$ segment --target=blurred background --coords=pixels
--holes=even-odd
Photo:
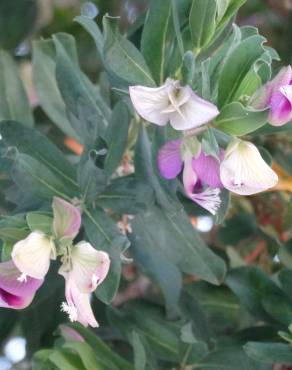
[[[88,34],[76,23],[72,21],[74,17],[80,14],[93,18],[100,24],[104,14],[108,13],[113,16],[121,16],[121,28],[126,32],[139,18],[144,16],[147,8],[148,0],[94,0],[90,1],[72,0],[0,0],[0,48],[9,50],[19,64],[21,72],[29,97],[31,105],[35,107],[35,114],[37,118],[37,122],[52,131],[51,135],[54,135],[54,131],[43,112],[38,106],[38,102],[33,87],[32,79],[31,54],[33,39],[46,38],[57,32],[66,32],[72,34],[76,39],[81,66],[94,82],[98,80],[100,68],[94,45]],[[258,27],[261,33],[269,39],[269,44],[277,50],[284,64],[291,64],[292,60],[292,0],[248,0],[239,13],[237,21],[240,25],[252,25]],[[25,369],[27,365],[22,361],[25,357],[25,341],[16,330],[3,345],[0,355],[0,370],[15,369]],[[202,223],[196,226],[203,231],[208,231],[211,227],[209,218],[205,218]],[[60,135],[60,131],[55,131],[55,138]],[[3,326],[0,331],[7,330]],[[1,315],[5,314],[1,308]]]

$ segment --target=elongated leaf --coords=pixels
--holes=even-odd
[[[109,125],[105,134],[105,139],[108,146],[107,153],[104,166],[106,171],[107,175],[111,175],[118,166],[122,159],[125,150],[127,145],[128,134],[128,130],[130,118],[129,112],[127,107],[123,102],[118,102],[113,111],[112,116],[110,120]]]
[[[154,202],[154,196],[152,188],[148,185],[140,181],[136,180],[134,176],[131,175],[115,179],[106,189],[102,194],[98,195],[97,201],[99,205],[105,208],[109,208],[117,212],[129,214],[134,214],[144,210]]]
[[[77,140],[81,140],[81,139],[71,126],[70,122],[68,120],[66,112],[66,108],[61,96],[55,76],[56,69],[55,54],[55,48],[52,40],[42,40],[33,42],[33,72],[34,82],[40,104],[46,113],[62,132]],[[69,52],[69,48],[66,50]]]
[[[34,120],[27,96],[23,85],[20,77],[18,68],[12,57],[6,52],[0,49],[0,121],[5,120],[18,120],[22,122],[28,126],[33,126]]]
[[[16,154],[15,163],[12,172],[12,177],[15,183],[26,193],[31,193],[39,198],[51,200],[53,196],[58,196],[64,199],[69,200],[77,194],[68,188],[60,179],[56,177],[54,173],[47,167],[40,162],[25,154]]]
[[[74,20],[85,28],[87,32],[91,35],[95,42],[97,49],[98,54],[101,60],[103,60],[103,53],[104,41],[103,36],[98,26],[95,22],[95,21],[85,16],[77,16]]]
[[[286,344],[278,343],[269,343],[249,342],[243,347],[248,356],[254,359],[264,363],[271,364],[280,363],[288,365],[292,365],[292,351],[290,346]]]
[[[164,82],[165,67],[170,49],[170,44],[173,38],[171,6],[171,1],[159,0],[151,0],[143,30],[141,41],[141,51],[157,83],[160,84]]]
[[[242,136],[250,133],[258,129],[266,124],[269,112],[269,109],[261,110],[257,110],[250,108],[245,108],[242,104],[237,102],[233,102],[225,106],[221,111],[219,116],[215,120],[216,129],[217,128],[230,135],[238,136]]]
[[[56,49],[56,74],[58,85],[70,116],[72,126],[85,143],[92,147],[98,135],[103,135],[107,122],[107,118],[104,113],[101,102],[97,100],[98,94],[89,81],[82,73],[76,63],[74,63],[66,51],[63,39],[69,37],[66,35],[58,34],[53,37],[54,44]]]
[[[119,34],[118,28],[117,19],[105,16],[103,20],[105,42],[104,47],[104,62],[110,72],[116,78],[124,84],[139,84],[149,86],[156,86],[148,67],[143,57],[133,44]]]
[[[217,6],[215,0],[193,0],[192,5],[189,17],[191,35],[193,44],[195,49],[199,50],[208,44],[212,38],[214,34],[216,25],[215,19],[216,19]]]
[[[63,348],[72,350],[73,351],[78,354],[79,357],[82,362],[85,369],[88,370],[103,370],[104,368],[100,366],[93,350],[87,343],[81,342],[66,342],[63,347]]]
[[[133,347],[134,351],[134,358],[135,370],[145,370],[146,362],[146,355],[144,347],[140,337],[138,333],[134,331],[133,333],[132,342]]]
[[[76,178],[76,172],[72,165],[68,162],[66,158],[60,150],[43,135],[36,130],[28,128],[17,122],[11,121],[6,121],[1,124],[0,132],[4,142],[7,147],[15,147],[19,153],[27,154],[32,157],[33,157],[48,168],[57,177],[72,191],[77,190],[78,188]]]
[[[219,79],[218,104],[220,108],[226,104],[232,101],[240,85],[252,67],[256,60],[260,58],[264,51],[262,45],[265,40],[263,37],[256,35],[248,38],[242,41],[232,52],[225,63]]]

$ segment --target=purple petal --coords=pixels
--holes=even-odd
[[[285,94],[283,88],[281,88],[281,89],[273,94],[270,101],[270,105],[271,109],[269,115],[268,121],[273,125],[279,126],[284,124],[288,122],[292,119],[292,100],[291,93],[289,94]],[[292,89],[288,84],[287,89]]]
[[[8,307],[12,308],[19,309],[26,307],[30,304],[36,292],[43,282],[43,280],[36,279],[27,277],[26,281],[22,281],[22,282],[18,280],[21,274],[12,261],[9,261],[0,263],[0,307]]]
[[[178,140],[173,140],[166,143],[159,151],[157,160],[158,166],[161,176],[167,179],[172,179],[176,177],[181,171],[183,163],[181,158],[180,151],[181,139],[176,139]]]
[[[201,182],[206,184],[213,188],[222,188],[223,186],[220,179],[220,164],[218,160],[211,156],[206,156],[202,150],[198,158],[193,158],[192,163],[193,168]],[[221,154],[222,158],[224,155],[223,150]]]

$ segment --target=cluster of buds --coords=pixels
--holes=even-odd
[[[220,189],[225,188],[234,193],[242,195],[252,195],[274,187],[278,181],[278,176],[264,160],[256,146],[250,142],[245,141],[238,138],[232,138],[226,149],[221,148],[217,157],[205,154],[194,130],[200,132],[201,126],[208,124],[220,113],[216,106],[200,97],[188,86],[181,86],[179,81],[168,79],[163,85],[157,88],[152,88],[141,86],[130,86],[129,91],[133,105],[138,114],[144,119],[159,126],[164,126],[169,122],[174,129],[183,133],[182,138],[167,142],[160,150],[158,156],[158,166],[161,176],[167,179],[174,179],[182,172],[182,178],[186,196],[214,215],[218,210],[221,204],[220,195]],[[292,120],[292,68],[288,66],[283,68],[275,78],[259,89],[251,99],[252,105],[256,108],[261,109],[269,107],[270,111],[268,121],[271,125],[282,125]]]
[[[105,279],[109,270],[110,260],[107,253],[97,250],[86,241],[82,241],[74,245],[73,241],[79,232],[81,225],[81,214],[79,209],[66,201],[62,199],[55,197],[52,204],[53,216],[52,235],[47,235],[40,231],[36,230],[32,232],[24,239],[17,242],[13,247],[10,261],[0,263],[0,306],[16,309],[23,309],[31,303],[37,290],[42,284],[49,269],[51,260],[60,257],[61,266],[58,273],[65,278],[65,290],[66,302],[62,303],[62,310],[68,314],[71,321],[78,321],[85,326],[97,327],[98,324],[93,314],[90,303],[91,294]]]

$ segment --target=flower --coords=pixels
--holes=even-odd
[[[217,107],[213,104],[201,98],[193,92],[190,86],[181,86],[179,82],[168,78],[162,87],[155,88],[151,88],[143,86],[130,86],[129,89],[131,99],[134,107],[141,117],[148,121],[163,127],[169,121],[172,127],[177,130],[188,130],[202,125],[209,122],[219,114]]]
[[[54,197],[52,205],[54,218],[53,221],[53,229],[54,235],[58,240],[65,237],[72,240],[75,238],[78,233],[81,226],[81,214],[78,208],[74,206],[66,201],[58,197]]]
[[[49,269],[50,263],[50,259],[56,259],[56,253],[55,246],[52,239],[40,231],[33,231],[23,240],[18,241],[13,247],[11,255],[12,259],[14,263],[21,273],[20,280],[26,280],[27,276],[37,279],[42,279],[47,273]]]
[[[217,211],[220,205],[221,201],[219,196],[222,185],[219,174],[219,161],[214,157],[205,155],[201,148],[197,156],[192,155],[189,150],[182,150],[182,142],[179,138],[178,140],[168,141],[160,150],[158,156],[158,167],[161,175],[167,179],[173,179],[180,173],[183,166],[183,182],[186,195],[192,200],[207,210],[214,215]],[[202,189],[203,185],[205,185],[206,189]]]
[[[98,324],[94,317],[90,304],[90,295],[105,279],[109,271],[110,261],[108,254],[102,251],[98,251],[92,247],[89,243],[83,241],[72,247],[72,248],[68,255],[64,257],[59,273],[64,276],[66,285],[65,292],[67,302],[62,304],[62,310],[69,314],[70,321],[78,321],[85,326],[97,327]]]
[[[224,158],[220,166],[220,177],[224,187],[233,192],[242,195],[249,195],[258,193],[273,187],[278,183],[278,176],[268,165],[263,159],[255,145],[251,143],[237,139],[234,139],[229,145],[226,150]]]
[[[20,271],[16,267],[12,260],[0,263],[0,307],[3,307],[17,309],[22,309],[28,306],[32,301],[36,292],[43,282],[43,279],[36,279],[28,277],[26,281],[20,281],[19,279]]]
[[[288,66],[281,69],[281,70],[275,78],[267,83],[258,90],[252,98],[252,104],[257,108],[261,109],[270,106],[270,111],[268,121],[271,125],[280,126],[292,120],[292,70],[291,66]]]

